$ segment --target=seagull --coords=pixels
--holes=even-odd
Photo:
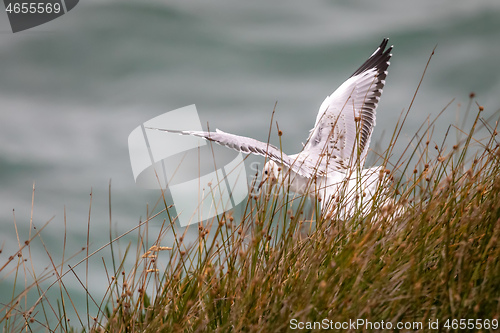
[[[303,148],[299,153],[292,155],[285,154],[276,146],[250,138],[227,133],[218,129],[214,132],[200,131],[185,131],[161,129],[154,129],[168,132],[199,137],[244,153],[264,156],[267,160],[263,169],[263,179],[261,184],[269,182],[273,185],[280,184],[290,191],[315,198],[320,202],[322,211],[330,215],[338,210],[343,218],[351,217],[357,211],[366,214],[370,209],[373,198],[379,188],[383,187],[384,168],[380,166],[363,169],[376,119],[376,109],[384,87],[391,56],[392,46],[387,47],[388,40],[386,37],[372,54],[343,84],[324,100],[319,109],[315,123]]]

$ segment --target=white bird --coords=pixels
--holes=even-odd
[[[382,167],[363,168],[375,122],[376,110],[386,79],[392,47],[387,47],[388,39],[384,39],[380,45],[364,64],[359,67],[340,87],[324,100],[319,109],[315,124],[301,152],[293,155],[287,155],[273,145],[253,139],[223,132],[218,129],[214,132],[196,131],[182,131],[158,129],[169,132],[200,137],[241,152],[265,156],[268,160],[264,167],[263,182],[269,180],[274,184],[281,184],[293,192],[307,195],[319,199],[323,212],[328,213],[339,211],[342,217],[349,217],[360,207],[363,214],[371,208],[371,200],[379,187],[383,171]],[[342,207],[337,207],[341,203]]]

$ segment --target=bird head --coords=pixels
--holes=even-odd
[[[262,179],[261,183],[260,183],[258,188],[260,189],[264,183],[268,182],[271,186],[278,182],[279,179],[281,179],[281,175],[280,171],[281,169],[276,162],[269,160],[271,161],[267,161],[265,165],[264,164]]]

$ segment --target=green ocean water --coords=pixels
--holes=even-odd
[[[394,49],[386,85],[377,112],[377,125],[372,138],[372,147],[384,151],[401,112],[408,108],[432,50],[437,47],[410,113],[397,152],[401,153],[418,127],[430,116],[435,116],[454,99],[434,129],[437,143],[452,122],[464,114],[470,91],[475,92],[477,101],[486,108],[485,117],[500,108],[500,5],[499,1],[330,1],[265,1],[243,2],[218,0],[209,2],[181,1],[82,1],[69,13],[56,20],[29,31],[11,34],[5,13],[0,14],[0,186],[0,264],[19,248],[13,221],[17,224],[21,243],[29,236],[33,183],[36,187],[32,221],[38,226],[52,219],[42,234],[45,243],[56,259],[61,257],[66,215],[67,251],[73,254],[86,244],[90,197],[92,191],[90,222],[91,251],[97,249],[109,239],[109,183],[111,179],[112,223],[117,233],[125,232],[146,216],[146,204],[153,205],[159,194],[139,189],[133,179],[127,145],[128,134],[147,119],[187,105],[196,104],[203,125],[266,141],[272,109],[277,101],[275,118],[283,132],[283,151],[293,153],[300,149],[314,123],[318,108],[325,97],[335,90],[375,49],[384,37],[389,37]],[[106,250],[90,262],[91,291],[98,295],[106,289],[101,257],[110,258]],[[11,298],[12,278],[0,276],[0,302],[7,303]],[[30,255],[41,269],[50,263],[39,241]],[[83,311],[84,291],[74,278],[68,276],[67,283]],[[270,142],[278,143],[275,133]],[[86,274],[81,266],[76,272]],[[159,220],[152,232],[159,229]],[[262,162],[258,157],[248,160]]]

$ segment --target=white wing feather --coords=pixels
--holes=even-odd
[[[311,130],[309,138],[303,150],[300,154],[311,163],[317,165],[318,170],[323,172],[342,171],[352,168],[354,164],[359,162],[362,167],[367,154],[372,132],[375,125],[376,108],[384,86],[392,48],[385,49],[388,40],[384,40],[380,46],[360,68],[332,94],[326,98],[320,107],[314,128]]]
[[[273,145],[250,138],[223,132],[223,131],[216,129],[216,132],[194,131],[184,131],[153,128],[147,127],[151,129],[184,135],[197,136],[243,153],[250,154],[250,153],[266,157],[281,165],[288,167],[292,171],[306,178],[311,178],[318,174],[315,169],[315,166],[306,161],[299,160],[287,155]]]

